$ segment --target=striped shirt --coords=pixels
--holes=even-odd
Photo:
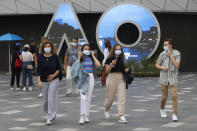
[[[178,73],[178,68],[175,67],[170,59],[170,58],[166,52],[165,50],[164,52],[160,53],[159,57],[157,61],[157,65],[158,64],[162,66],[168,67],[168,71],[165,71],[161,70],[160,73],[159,83],[166,86],[168,85],[172,85],[177,84],[178,80],[177,81]],[[176,61],[180,63],[181,58],[181,54],[178,50],[174,50],[173,49],[172,54],[174,57]]]
[[[93,63],[91,57],[84,57],[84,59],[82,63],[83,69],[88,73],[93,73]]]

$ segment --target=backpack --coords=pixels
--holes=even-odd
[[[18,51],[16,55],[15,66],[15,68],[22,68],[22,62],[19,57],[20,51]]]

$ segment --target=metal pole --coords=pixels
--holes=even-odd
[[[10,52],[10,41],[9,44],[9,70],[8,74],[11,74],[11,65]]]

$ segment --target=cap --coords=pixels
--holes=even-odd
[[[31,45],[27,44],[23,46],[26,48],[30,48],[30,46]]]

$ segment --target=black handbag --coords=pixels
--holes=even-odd
[[[128,72],[123,71],[123,78],[126,83],[126,89],[128,89],[128,84],[131,84],[134,79],[134,77],[131,72],[131,71],[130,67]]]

